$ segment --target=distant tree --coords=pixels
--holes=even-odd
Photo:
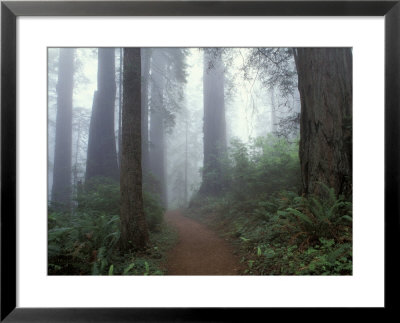
[[[204,101],[204,119],[203,123],[204,143],[204,159],[202,184],[199,193],[208,195],[219,194],[222,188],[222,159],[226,152],[226,135],[225,112],[224,89],[224,66],[220,51],[213,49],[204,49],[203,95]]]
[[[87,157],[86,172],[86,180],[96,176],[108,177],[119,181],[119,173],[116,148],[114,125],[115,101],[116,90],[115,73],[115,48],[99,48],[98,53],[98,74],[97,78],[98,84],[98,88],[94,95],[91,120],[90,125]]]
[[[157,48],[152,50],[151,65],[150,113],[149,146],[150,171],[158,182],[158,186],[157,193],[165,207],[167,203],[166,172],[166,160],[165,156],[166,144],[165,136],[166,132],[172,129],[175,123],[175,116],[176,112],[182,109],[181,104],[183,97],[182,86],[186,81],[186,65],[185,60],[186,50],[178,48]]]
[[[70,208],[72,188],[71,184],[72,144],[72,100],[73,96],[74,48],[60,48],[58,72],[58,81],[56,90],[57,94],[57,112],[56,123],[55,144],[54,163],[53,178],[52,195],[51,199],[53,206],[60,208],[66,209]]]
[[[139,249],[145,247],[148,241],[148,230],[143,208],[142,181],[141,152],[141,59],[140,48],[125,48],[124,51],[123,101],[122,118],[122,141],[121,164],[120,189],[121,189],[121,251],[128,251],[131,249]]]
[[[88,138],[88,134],[90,119],[90,110],[80,107],[75,107],[73,110],[72,126],[73,130],[73,149],[72,180],[73,188],[76,189],[79,182],[83,182],[84,178],[86,162],[86,150]]]
[[[143,172],[149,171],[149,128],[148,124],[149,120],[149,86],[150,70],[151,48],[141,48],[141,53],[142,61],[141,59],[142,69],[142,94],[141,98],[142,118],[142,162]]]
[[[165,131],[164,127],[165,109],[165,105],[164,98],[166,66],[167,61],[162,49],[153,49],[152,53],[151,68],[151,73],[152,81],[151,88],[150,111],[150,128],[149,132],[150,144],[149,150],[150,162],[150,170],[158,182],[158,188],[156,193],[158,193],[164,206],[166,205],[166,191],[165,168],[165,141],[164,137]]]
[[[297,136],[299,131],[299,105],[296,101],[297,94],[297,72],[292,50],[291,48],[253,48],[249,50],[249,55],[245,61],[243,69],[245,79],[258,78],[261,83],[269,92],[271,108],[271,132],[279,136],[288,138]]]
[[[293,50],[298,74],[298,84],[301,102],[300,137],[300,159],[303,189],[304,193],[323,194],[324,192],[320,182],[335,189],[336,194],[343,194],[349,198],[352,193],[352,52],[350,48],[298,48]]]

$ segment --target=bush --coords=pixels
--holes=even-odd
[[[90,179],[80,191],[77,197],[77,208],[78,212],[86,212],[94,215],[104,213],[116,215],[120,215],[120,191],[119,184],[111,179],[100,177],[95,177],[97,178]],[[162,223],[164,210],[155,194],[150,193],[144,190],[143,193],[143,199],[144,211],[148,225],[150,230],[156,230],[158,226]]]
[[[118,183],[107,178],[94,178],[81,187],[76,198],[77,206],[72,212],[55,212],[49,209],[48,220],[48,274],[63,275],[91,274],[98,275],[122,272],[122,268],[126,259],[125,255],[120,255],[118,246],[120,235],[120,192]],[[158,231],[163,221],[163,209],[158,201],[152,194],[144,192],[144,210],[150,231]],[[140,271],[140,263],[145,263],[138,261],[135,270],[130,270],[136,273]],[[152,269],[151,261],[147,261],[148,266]]]
[[[48,215],[53,224],[48,231],[48,250],[49,274],[82,274],[90,272],[97,274],[113,261],[113,256],[116,252],[118,245],[120,231],[119,228],[119,216],[102,213],[81,212],[77,212],[72,214],[60,213],[52,213]]]
[[[92,213],[99,213],[103,212],[105,213],[119,215],[120,209],[120,194],[119,183],[115,180],[103,177],[95,177],[88,180],[79,190],[76,198],[77,206],[77,210]]]
[[[300,184],[300,169],[298,155],[298,142],[290,143],[285,140],[272,136],[257,138],[249,144],[245,144],[236,139],[231,142],[231,146],[229,152],[229,162],[225,166],[224,174],[228,174],[225,182],[229,183],[229,192],[237,199],[246,199],[251,196],[259,196],[260,194],[271,194],[278,191],[285,190],[294,190],[298,188]]]
[[[348,275],[352,273],[352,202],[336,196],[333,190],[320,183],[325,193],[322,197],[310,196],[299,196],[300,186],[300,169],[298,155],[298,143],[291,143],[273,136],[259,138],[247,145],[237,140],[232,141],[228,160],[225,160],[224,169],[226,187],[222,196],[217,197],[197,196],[191,202],[188,214],[201,219],[222,230],[224,234],[240,245],[243,263],[247,264],[245,274],[272,275]]]
[[[164,210],[159,200],[153,195],[145,191],[144,190],[143,195],[144,210],[146,217],[147,223],[150,231],[154,231],[158,230],[160,226],[163,222],[164,217],[163,219]]]

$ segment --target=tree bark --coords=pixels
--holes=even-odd
[[[61,48],[60,51],[57,90],[57,109],[56,126],[55,145],[54,164],[52,194],[52,202],[53,206],[63,209],[67,209],[70,207],[72,190],[71,183],[72,161],[72,105],[73,91],[74,49],[70,48]]]
[[[200,194],[220,194],[223,186],[222,181],[222,167],[221,160],[226,152],[226,130],[225,117],[224,94],[224,66],[220,54],[212,55],[205,49],[204,54],[203,89],[204,113],[203,134],[204,132],[204,156],[202,184],[200,190]]]
[[[318,183],[322,183],[334,189],[336,194],[350,198],[352,194],[352,53],[350,48],[299,48],[294,50],[294,55],[298,73],[298,84],[301,100],[300,141],[300,157],[303,191],[306,194],[324,195],[324,188]]]
[[[120,186],[121,190],[121,251],[128,251],[132,249],[140,249],[146,246],[148,239],[148,231],[143,208],[142,183],[141,150],[141,61],[140,48],[125,48],[124,51],[123,106],[122,113],[122,145]]]
[[[90,126],[88,147],[86,171],[86,180],[98,176],[112,178],[119,181],[119,172],[117,156],[114,123],[115,99],[116,92],[115,71],[115,48],[99,48],[98,53],[98,89],[94,95],[93,105]]]

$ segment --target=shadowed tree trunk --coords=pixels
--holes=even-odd
[[[140,48],[125,48],[124,51],[123,103],[122,116],[122,145],[120,186],[121,192],[121,250],[128,251],[131,249],[140,249],[146,246],[148,239],[148,231],[143,208],[142,183],[141,152],[141,61]]]
[[[86,171],[86,180],[96,176],[108,177],[119,181],[119,173],[115,139],[114,122],[115,98],[116,93],[115,70],[115,48],[99,48],[98,53],[98,89],[94,95],[93,105],[90,125]]]
[[[164,125],[164,101],[165,71],[166,61],[161,49],[153,49],[152,56],[152,81],[151,92],[150,115],[150,161],[151,171],[158,182],[158,188],[155,189],[159,195],[163,205],[166,206],[167,200],[166,194],[165,179],[166,175],[165,174]]]
[[[72,158],[72,100],[73,92],[74,48],[61,48],[60,51],[57,90],[57,107],[56,128],[55,143],[54,164],[52,194],[52,204],[56,207],[68,209],[70,205],[72,189],[71,184]]]
[[[203,92],[204,108],[204,121],[203,125],[204,141],[204,159],[202,185],[199,193],[208,195],[213,194],[219,194],[223,186],[222,181],[222,169],[221,160],[226,151],[226,132],[225,117],[224,94],[224,68],[220,52],[210,51],[204,50]]]
[[[351,198],[352,190],[352,53],[350,48],[299,48],[294,50],[294,55],[298,73],[298,84],[301,100],[300,143],[300,158],[303,190],[305,194],[315,194],[320,195],[324,192],[319,182],[333,188],[336,194],[341,194]]]

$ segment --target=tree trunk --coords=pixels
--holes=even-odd
[[[298,84],[301,100],[300,143],[300,156],[303,190],[304,194],[312,194],[321,195],[325,192],[319,182],[324,184],[334,189],[336,194],[350,198],[352,194],[352,53],[350,48],[300,48],[293,50],[298,73]]]
[[[148,133],[149,129],[148,125],[149,119],[148,88],[149,82],[150,60],[150,48],[141,48],[142,62],[142,95],[141,99],[142,117],[142,164],[143,172],[147,172],[149,169],[149,136]]]
[[[116,148],[114,125],[115,95],[116,95],[115,69],[115,48],[99,48],[98,53],[98,90],[95,92],[94,97],[90,127],[88,147],[86,171],[86,180],[98,176],[112,178],[119,181],[119,173]]]
[[[206,50],[204,52],[203,92],[204,108],[204,121],[203,125],[204,139],[204,159],[202,184],[199,193],[208,195],[221,193],[222,187],[222,159],[226,151],[226,131],[225,118],[224,95],[224,69],[221,54],[213,55]]]
[[[78,179],[78,163],[80,146],[81,134],[81,120],[82,119],[78,118],[77,133],[77,137],[75,147],[75,159],[73,173],[73,184],[76,188],[77,187]]]
[[[124,55],[123,103],[122,116],[122,145],[120,186],[121,192],[121,251],[128,251],[132,249],[140,249],[146,246],[148,239],[148,231],[143,208],[142,183],[141,152],[141,61],[140,48],[124,48]]]
[[[150,163],[151,171],[158,182],[156,190],[160,197],[162,203],[165,207],[167,202],[165,179],[165,166],[164,121],[164,97],[165,73],[165,60],[160,49],[154,49],[152,55],[152,79],[151,94],[150,117]]]
[[[52,204],[56,207],[68,209],[70,207],[72,190],[71,183],[72,159],[72,103],[73,91],[74,49],[70,48],[61,48],[60,51],[57,90],[57,107],[56,128],[55,143],[54,164],[52,194]]]

